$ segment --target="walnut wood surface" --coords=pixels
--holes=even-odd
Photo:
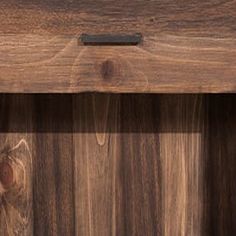
[[[0,106],[1,115],[0,122],[0,141],[2,149],[0,157],[0,235],[45,235],[92,236],[105,235],[130,236],[135,235],[160,236],[223,236],[236,234],[235,175],[235,140],[236,130],[235,123],[236,115],[235,111],[236,95],[144,95],[81,94],[79,95],[0,95]],[[9,156],[13,159],[3,159]],[[11,178],[17,176],[22,178]]]
[[[224,95],[218,96],[208,97],[209,102],[208,111],[209,116],[208,133],[208,155],[205,170],[206,188],[209,192],[205,196],[204,200],[207,204],[207,214],[208,226],[207,231],[209,235],[223,236],[224,235],[236,235],[236,221],[235,223],[236,215],[236,184],[235,180],[236,174],[236,161],[235,157],[236,151],[236,147],[235,143],[236,137],[236,114],[235,109],[236,103],[236,99],[235,95],[229,96]]]
[[[203,1],[147,0],[122,1],[88,0],[11,0],[0,2],[0,92],[62,92],[67,93],[89,91],[152,93],[161,92],[175,93],[204,92],[235,92],[236,58],[236,1],[216,0]],[[122,34],[143,33],[143,43],[137,46],[113,47],[91,47],[82,45],[79,41],[79,37],[82,33],[93,34]],[[104,74],[104,70],[109,72]]]
[[[33,235],[33,184],[33,159],[34,155],[33,140],[34,135],[31,132],[33,127],[32,116],[32,103],[33,101],[26,96],[12,96],[0,95],[0,111],[1,115],[0,122],[0,177],[0,235],[9,236],[21,235],[24,236],[29,236]]]
[[[48,235],[52,236],[61,235],[74,235],[74,220],[74,202],[73,185],[74,181],[73,176],[74,171],[73,160],[72,118],[72,110],[71,97],[63,95],[57,96],[46,95],[42,96],[31,97],[34,102],[34,129],[35,139],[34,146],[35,150],[34,173],[34,197],[33,201],[34,219],[34,236]]]

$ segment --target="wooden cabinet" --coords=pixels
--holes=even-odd
[[[0,5],[0,198],[0,236],[18,235],[23,236],[214,236],[236,236],[236,95],[236,30],[236,1],[211,0],[207,1],[147,0],[121,1],[107,0],[1,0]],[[137,45],[113,43],[86,45],[81,40],[81,34],[116,37],[138,34],[143,37]]]

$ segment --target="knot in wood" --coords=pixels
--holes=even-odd
[[[2,185],[5,189],[9,189],[12,185],[14,181],[14,175],[12,166],[9,162],[5,161],[2,161],[0,164],[0,181]]]
[[[112,77],[114,73],[114,65],[113,61],[109,60],[107,60],[103,62],[101,66],[101,74],[104,79],[107,80],[111,78],[112,78]]]

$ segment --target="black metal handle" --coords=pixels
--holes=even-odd
[[[139,33],[135,33],[137,34],[124,35],[126,34],[118,35],[112,35],[106,34],[96,35],[82,34],[80,37],[81,42],[85,45],[95,45],[93,46],[100,45],[105,45],[103,46],[110,45],[136,45],[142,42],[142,35]]]

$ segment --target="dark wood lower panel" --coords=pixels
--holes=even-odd
[[[116,94],[40,95],[4,95],[0,95],[0,143],[1,147],[0,166],[0,235],[35,235],[122,236],[156,235],[171,236],[226,236],[236,235],[236,144],[236,95],[156,95]]]

